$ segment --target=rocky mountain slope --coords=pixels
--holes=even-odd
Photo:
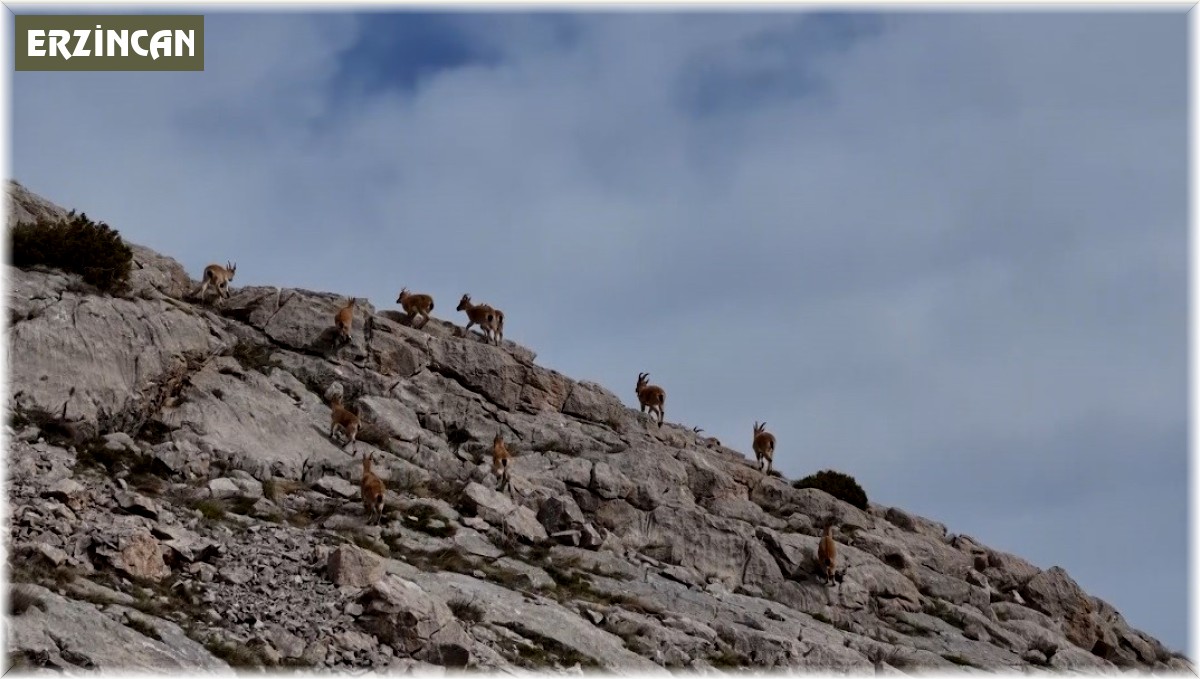
[[[489,670],[602,668],[627,671],[761,667],[857,672],[945,669],[1097,670],[1127,668],[1189,671],[1188,663],[1128,624],[1112,606],[1084,592],[1061,567],[1045,570],[897,508],[873,505],[866,511],[754,469],[751,459],[668,422],[660,429],[608,389],[537,366],[533,351],[507,342],[498,348],[437,318],[422,329],[409,328],[397,311],[359,308],[349,346],[333,347],[332,317],[346,297],[305,290],[233,286],[230,299],[210,306],[189,298],[199,283],[170,258],[136,246],[130,294],[117,298],[90,293],[73,274],[8,269],[10,403],[6,486],[9,500],[9,662],[22,667],[155,669],[267,665],[391,670],[464,666]],[[328,437],[331,388],[357,407],[365,422],[356,457]],[[361,456],[372,453],[389,490],[382,524],[368,527],[358,495]],[[844,575],[836,588],[817,582],[813,560],[820,527],[834,519]],[[487,449],[497,431],[516,449],[510,493],[496,492]],[[62,210],[12,183],[9,222]],[[434,314],[461,322],[449,303],[441,300]]]

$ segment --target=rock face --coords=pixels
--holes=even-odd
[[[201,303],[190,296],[199,283],[167,256],[138,248],[128,297],[95,297],[62,272],[9,270],[9,330],[12,390],[9,432],[10,569],[16,581],[8,635],[11,660],[27,667],[165,671],[254,665],[411,672],[438,667],[553,670],[753,667],[850,671],[976,668],[1046,671],[1118,668],[1189,671],[1186,660],[1128,624],[1110,605],[1084,592],[1061,568],[1044,570],[897,508],[856,509],[823,493],[760,474],[745,456],[668,422],[660,429],[601,385],[576,381],[536,365],[534,352],[509,342],[496,347],[437,318],[414,330],[397,311],[359,307],[349,345],[334,345],[331,318],[346,297],[307,290],[235,286],[223,302]],[[371,454],[388,490],[385,514],[375,526],[366,523],[359,492],[361,456]],[[829,588],[814,579],[818,527],[829,518],[836,523],[842,582]],[[331,392],[336,392],[364,418],[356,450],[329,436]],[[509,488],[497,491],[486,444],[500,430],[514,451]],[[65,212],[12,183],[9,203],[16,218]]]

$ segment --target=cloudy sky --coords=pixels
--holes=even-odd
[[[1113,603],[1133,623],[1180,651],[1187,647],[1186,14],[1084,13],[827,14],[776,11],[762,14],[207,14],[204,73],[14,73],[12,175],[37,193],[110,222],[129,239],[172,255],[197,276],[209,261],[238,261],[238,284],[295,286],[357,295],[390,309],[401,286],[432,293],[440,318],[463,321],[453,307],[464,291],[506,310],[506,337],[534,349],[545,366],[608,386],[631,404],[639,370],[669,390],[667,419],[701,427],[748,452],[753,421],[765,419],[780,441],[776,464],[792,479],[829,467],[855,475],[873,500],[922,514],[1045,568],[1061,564],[1090,592]]]

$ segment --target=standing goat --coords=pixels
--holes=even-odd
[[[508,485],[510,481],[509,470],[511,455],[507,447],[504,442],[502,434],[498,431],[493,441],[492,456],[492,473],[500,478],[496,490],[504,490]]]
[[[197,295],[202,301],[209,286],[212,285],[220,298],[224,299],[228,298],[228,286],[236,274],[236,263],[227,262],[227,266],[223,267],[215,263],[207,266],[202,274],[202,283]]]
[[[342,446],[353,444],[353,454],[357,454],[357,446],[356,439],[360,424],[360,417],[343,406],[341,396],[335,394],[331,399],[331,423],[329,437],[333,438],[335,431],[340,430],[348,442]]]
[[[823,536],[818,546],[817,559],[820,574],[827,585],[833,585],[835,580],[836,552],[835,542],[832,536],[832,530],[834,521],[830,519],[826,523]]]
[[[657,423],[660,428],[664,420],[665,390],[658,386],[648,384],[648,373],[639,373],[636,389],[636,393],[641,407],[641,412],[645,413],[648,408],[652,417],[657,412]]]
[[[340,340],[344,343],[349,343],[351,340],[351,329],[353,321],[353,315],[358,298],[350,298],[347,304],[338,311],[335,316],[334,323],[336,329]]]
[[[502,334],[503,314],[487,304],[472,304],[469,294],[464,294],[455,310],[467,312],[468,322],[463,331],[467,333],[474,324],[480,325],[485,337],[490,341],[495,341],[496,334]]]
[[[753,441],[752,446],[755,454],[759,469],[763,469],[762,464],[765,459],[766,463],[765,473],[770,474],[773,463],[773,456],[775,448],[776,440],[774,435],[765,431],[765,422],[760,424],[756,421],[754,427]]]
[[[407,288],[402,288],[395,302],[401,305],[407,316],[406,320],[411,326],[417,315],[423,316],[423,320],[419,326],[412,327],[423,328],[430,318],[430,314],[434,308],[434,300],[429,294],[416,294],[409,292]]]
[[[363,460],[361,487],[361,494],[364,507],[364,512],[368,517],[368,524],[382,519],[384,504],[385,488],[381,479],[372,471],[373,453],[369,453]]]

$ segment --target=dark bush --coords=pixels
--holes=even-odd
[[[825,470],[796,481],[792,486],[798,489],[811,488],[821,490],[862,510],[866,510],[868,506],[868,500],[865,492],[852,476],[831,470]]]
[[[281,366],[280,362],[272,357],[273,350],[269,345],[257,343],[244,339],[238,341],[230,351],[230,355],[236,359],[245,370],[256,370],[265,375],[269,375],[272,368]]]
[[[12,264],[20,268],[45,266],[81,275],[84,281],[104,293],[121,294],[127,291],[132,262],[132,251],[123,241],[116,230],[103,223],[93,222],[83,214],[76,215],[73,210],[65,219],[54,220],[43,218],[31,223],[18,224],[10,231]]]

